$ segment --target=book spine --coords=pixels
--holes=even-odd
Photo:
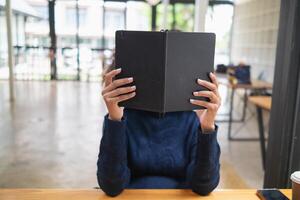
[[[167,70],[167,65],[168,67],[167,60],[168,44],[168,30],[165,30],[164,33],[164,54],[163,56],[164,62],[163,66],[164,64],[163,70],[164,68],[164,78],[163,83],[164,81],[163,97],[163,113],[167,112],[166,111],[166,86]]]

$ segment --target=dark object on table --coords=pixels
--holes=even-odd
[[[238,82],[238,84],[251,84],[251,75],[250,71],[251,67],[248,65],[238,65],[235,69],[235,76]]]
[[[218,64],[217,67],[216,71],[217,73],[226,74],[227,72],[227,66],[223,64]]]
[[[257,192],[257,196],[262,200],[289,200],[289,198],[288,198],[282,193],[278,190],[276,189],[264,189],[262,190],[258,190]]]
[[[137,31],[116,31],[116,53],[115,55],[117,68],[122,68],[121,74],[116,78],[129,77],[133,77],[136,88],[136,96],[129,100],[120,103],[120,105],[125,107],[162,113],[176,111],[186,111],[201,108],[191,104],[189,100],[194,97],[192,92],[207,89],[197,84],[197,78],[210,81],[208,74],[213,71],[214,62],[215,40],[215,34],[211,33],[194,33],[166,31],[157,32]],[[205,98],[198,98],[203,99],[208,100]]]

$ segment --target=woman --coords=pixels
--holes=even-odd
[[[144,189],[149,188],[163,189],[164,188],[188,188],[200,195],[207,195],[219,184],[219,166],[220,149],[217,139],[217,127],[214,123],[215,117],[221,101],[216,76],[210,72],[210,77],[213,83],[202,80],[198,80],[198,84],[203,86],[209,89],[209,91],[194,91],[194,96],[208,97],[210,102],[202,101],[194,99],[189,100],[193,104],[205,107],[205,110],[201,110],[182,112],[172,112],[161,115],[157,113],[123,108],[118,106],[119,102],[134,98],[139,89],[134,86],[124,86],[134,81],[134,77],[115,79],[115,76],[121,72],[121,69],[108,69],[104,77],[104,87],[102,93],[108,112],[104,119],[103,134],[101,141],[97,165],[98,166],[97,175],[99,185],[104,192],[110,196],[115,196],[119,194],[126,188]]]

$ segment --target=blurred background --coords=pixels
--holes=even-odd
[[[111,55],[111,51],[114,47],[114,42],[115,31],[124,29],[133,30],[159,30],[163,29],[187,31],[193,31],[195,27],[195,2],[191,0],[185,1],[171,1],[167,7],[166,22],[164,22],[164,5],[158,1],[156,5],[152,6],[152,1],[112,1],[90,0],[64,0],[50,1],[50,3],[46,0],[12,0],[12,7],[14,11],[12,19],[13,41],[15,56],[15,69],[14,71],[16,80],[48,80],[52,79],[65,80],[99,81],[103,66]],[[229,50],[233,11],[233,3],[230,1],[211,1],[207,7],[205,22],[206,31],[216,32],[218,37],[217,46],[217,54],[216,59],[220,62],[228,63],[230,54]],[[5,0],[1,0],[1,41],[1,58],[0,79],[8,79],[6,33],[4,4]],[[55,72],[51,74],[51,64],[49,61],[49,51],[55,47],[51,42],[51,38],[55,40],[56,55]],[[50,8],[55,16],[49,15]],[[55,31],[50,33],[50,28]],[[51,28],[48,23],[52,24]]]
[[[280,0],[274,0],[131,0],[10,0],[11,18],[7,18],[6,0],[0,0],[0,187],[6,188],[31,187],[59,187],[91,188],[97,186],[96,175],[96,164],[100,142],[103,117],[106,112],[101,96],[101,76],[104,66],[110,64],[115,41],[115,30],[135,30],[158,31],[162,29],[186,31],[203,31],[216,33],[215,68],[221,84],[220,89],[223,101],[217,120],[219,127],[219,140],[222,149],[221,164],[221,182],[218,188],[263,188],[264,172],[265,140],[268,136],[268,127],[271,95],[274,75],[277,40],[280,11]],[[269,105],[263,112],[257,112],[257,105],[248,99],[254,96],[270,97],[262,102]],[[10,53],[10,37],[12,49]]]

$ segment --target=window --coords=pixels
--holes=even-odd
[[[76,26],[76,7],[67,7],[66,10],[65,15],[66,13],[66,25],[69,27],[75,28]],[[86,25],[87,21],[87,9],[85,8],[79,8],[79,27],[84,27]]]
[[[121,9],[121,11],[117,10],[107,10],[106,13],[105,30],[106,31],[110,33],[116,31],[116,30],[124,28],[124,13]]]
[[[33,6],[34,8],[42,18],[47,19],[48,19],[48,7],[46,6],[39,6],[35,5]]]

